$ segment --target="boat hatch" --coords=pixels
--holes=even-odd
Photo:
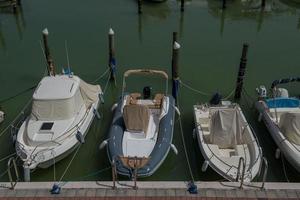
[[[51,130],[54,124],[54,122],[47,122],[43,123],[40,129],[42,131],[46,131]]]

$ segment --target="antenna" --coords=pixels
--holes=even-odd
[[[70,73],[72,73],[70,68],[69,57],[68,51],[67,40],[65,40],[65,48],[67,60],[67,62],[69,74],[69,76],[73,75]]]

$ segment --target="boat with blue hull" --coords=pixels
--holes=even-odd
[[[129,70],[124,73],[123,91],[122,96],[114,110],[114,115],[109,134],[109,138],[103,142],[107,144],[107,151],[110,162],[115,165],[117,173],[126,176],[144,177],[151,176],[160,166],[166,158],[171,146],[173,150],[177,148],[172,143],[175,112],[175,101],[173,97],[169,95],[159,93],[152,95],[150,87],[145,87],[143,90],[143,96],[139,93],[127,93],[124,91],[125,85],[125,80],[128,76],[133,74],[138,75],[159,75],[166,79],[166,85],[169,78],[165,72],[156,70],[148,70],[140,69],[138,70]]]

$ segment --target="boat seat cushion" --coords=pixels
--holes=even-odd
[[[150,112],[147,106],[143,105],[137,105],[124,105],[123,116],[126,128],[129,132],[142,132],[146,133],[148,128],[150,116]]]

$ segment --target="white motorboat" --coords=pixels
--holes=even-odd
[[[0,123],[4,121],[5,113],[2,111],[0,111]]]
[[[16,149],[17,154],[22,160],[25,173],[37,167],[46,168],[65,157],[75,149],[80,143],[84,143],[84,138],[97,112],[99,101],[99,97],[102,93],[100,85],[91,85],[86,83],[77,76],[69,75],[57,75],[55,76],[48,76],[43,78],[35,90],[33,96],[31,113],[22,124],[17,134]]]
[[[258,89],[260,101],[256,102],[256,107],[259,113],[259,120],[263,120],[267,128],[276,144],[280,150],[275,154],[278,158],[281,152],[288,161],[294,168],[300,172],[300,103],[299,98],[295,97],[289,97],[288,91],[283,88],[276,88],[275,81],[270,88],[274,91],[272,97],[267,97],[266,87],[262,86]],[[281,83],[283,80],[283,83],[288,82],[283,79],[276,82]]]
[[[207,169],[208,165],[219,174],[230,181],[241,181],[250,182],[259,173],[262,160],[262,152],[257,139],[254,133],[243,114],[241,109],[238,104],[234,104],[228,101],[222,101],[221,105],[211,105],[203,104],[194,106],[194,114],[196,126],[195,132],[201,152],[205,160],[202,167],[202,172]]]

